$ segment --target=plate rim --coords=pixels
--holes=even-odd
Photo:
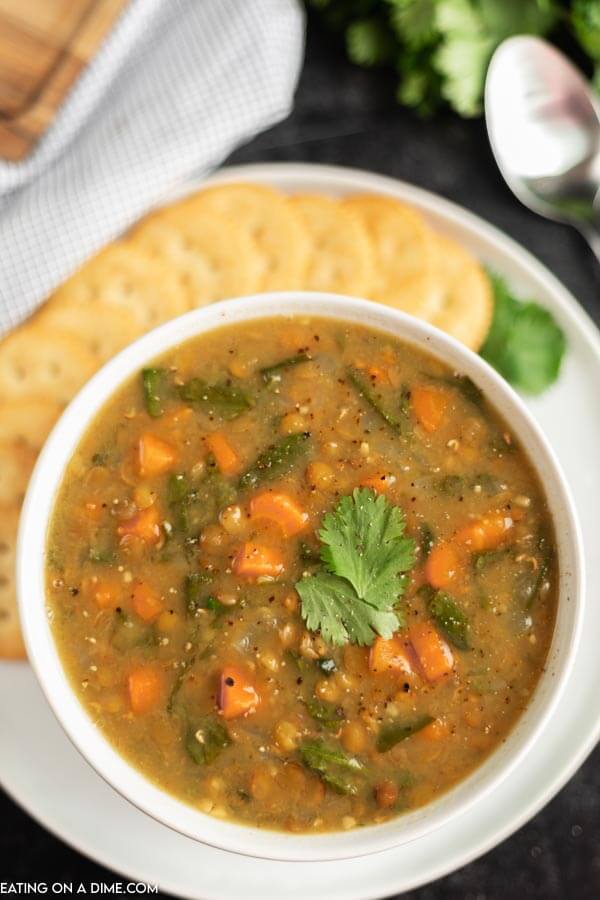
[[[528,250],[499,228],[476,214],[445,197],[397,178],[347,166],[300,163],[267,162],[226,166],[209,175],[190,178],[162,198],[155,206],[161,206],[204,185],[237,180],[244,180],[276,185],[281,181],[296,182],[300,189],[303,182],[322,182],[323,192],[374,190],[414,204],[434,217],[447,220],[460,230],[468,231],[495,247],[515,268],[541,284],[565,317],[577,326],[580,340],[586,343],[600,367],[600,330],[574,296],[550,270]],[[600,717],[589,728],[585,741],[578,741],[577,749],[545,788],[509,818],[503,827],[494,829],[490,836],[478,842],[468,850],[455,853],[450,860],[430,865],[424,878],[416,875],[399,888],[391,884],[383,888],[383,892],[406,891],[431,883],[472,862],[505,840],[534,816],[551,800],[581,766],[600,738]],[[105,858],[96,849],[97,845],[87,846],[75,833],[66,837],[60,828],[54,825],[47,814],[38,812],[28,800],[22,801],[6,783],[0,771],[0,783],[8,796],[29,815],[55,836],[95,863],[132,880],[146,881],[144,873],[136,871],[136,867],[115,869],[112,861]],[[186,889],[183,884],[158,880],[159,890],[184,898],[201,896]],[[365,894],[354,893],[351,884],[344,896],[349,900],[364,900]],[[203,897],[221,898],[224,894],[203,894]],[[383,895],[382,888],[368,896],[379,897]],[[15,662],[5,662],[1,668],[13,667]],[[284,864],[302,866],[304,862]],[[25,661],[16,666],[27,666]]]

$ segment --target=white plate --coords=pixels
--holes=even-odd
[[[345,900],[383,897],[424,884],[469,862],[515,831],[558,791],[590,752],[600,735],[600,712],[597,696],[600,671],[597,637],[600,632],[600,602],[588,602],[579,656],[557,711],[526,761],[503,783],[502,789],[447,827],[404,847],[341,863],[282,863],[236,856],[194,842],[165,828],[130,805],[102,781],[76,752],[55,721],[27,665],[0,664],[0,778],[6,790],[38,821],[84,854],[130,878],[158,884],[164,892],[202,900],[303,898]],[[554,447],[572,488],[584,535],[590,600],[600,597],[600,554],[596,551],[600,522],[600,419],[600,336],[594,325],[560,283],[531,256],[497,230],[445,200],[394,180],[348,169],[306,165],[271,164],[224,170],[217,178],[258,180],[288,190],[313,190],[339,194],[355,191],[379,191],[421,207],[435,226],[459,239],[486,263],[508,278],[513,287],[550,308],[567,334],[569,350],[559,383],[529,405]]]

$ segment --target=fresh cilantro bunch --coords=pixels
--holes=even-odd
[[[403,511],[369,489],[356,489],[352,495],[342,498],[335,509],[324,517],[320,534],[323,569],[301,580],[295,585],[302,602],[301,611],[308,628],[320,632],[326,642],[338,646],[350,642],[362,645],[371,645],[377,633],[387,639],[403,624],[403,614],[398,605],[406,587],[406,572],[415,564],[415,545],[413,540],[405,535],[405,519]]]
[[[484,78],[491,55],[500,42],[511,35],[522,33],[562,38],[568,33],[576,40],[595,65],[600,62],[600,0],[471,0],[307,0],[319,13],[330,27],[343,34],[350,59],[361,66],[387,65],[395,69],[398,74],[397,99],[403,105],[413,107],[425,115],[432,114],[444,101],[463,117],[481,114]]]

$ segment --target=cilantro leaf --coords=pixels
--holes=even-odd
[[[405,536],[405,519],[403,511],[398,507],[391,505],[384,496],[364,488],[355,490],[352,495],[342,498],[335,510],[325,516],[319,536],[324,545],[320,555],[331,572],[346,579],[351,583],[359,597],[378,609],[384,610],[393,607],[404,590],[405,580],[402,574],[412,567],[415,561],[415,549],[413,540]]]
[[[302,614],[308,628],[313,631],[319,631],[326,642],[335,646],[341,646],[349,642],[361,645],[371,645],[377,633],[388,639],[398,628],[400,624],[397,614],[392,611],[381,611],[362,600],[347,580],[325,572],[320,572],[315,575],[303,578],[295,586],[302,602]]]
[[[593,60],[600,60],[600,0],[574,0],[571,11],[571,20],[575,35],[584,49]]]
[[[389,29],[385,22],[377,18],[358,20],[348,27],[346,34],[347,53],[350,59],[359,65],[367,67],[380,65],[390,61],[393,49],[393,39]]]
[[[403,616],[396,606],[405,589],[406,571],[415,564],[415,542],[404,535],[405,523],[403,511],[391,505],[385,497],[367,489],[356,489],[352,496],[342,498],[335,510],[325,516],[320,536],[322,542],[321,557],[328,570],[303,578],[295,585],[302,602],[302,615],[309,629],[320,632],[326,642],[339,646],[349,642],[369,646],[377,634],[388,639],[402,624]]]
[[[435,14],[436,0],[387,0],[390,4],[390,20],[393,28],[411,50],[418,50],[433,42],[437,37],[435,27]]]
[[[494,313],[491,327],[485,342],[480,351],[481,356],[497,369],[512,385],[532,394],[538,394],[556,380],[566,348],[565,336],[549,312],[532,301],[520,301],[511,294],[505,282],[497,276],[492,276],[495,299]]]

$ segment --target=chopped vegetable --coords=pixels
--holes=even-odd
[[[131,709],[135,715],[146,714],[157,708],[163,699],[165,686],[163,672],[154,664],[146,664],[134,668],[129,674],[127,683]]]
[[[253,497],[250,502],[250,512],[253,518],[268,519],[276,523],[281,529],[285,537],[291,537],[305,529],[308,523],[308,515],[290,495],[280,492],[266,491]]]
[[[283,374],[286,370],[309,361],[313,358],[308,353],[300,353],[282,360],[272,365],[263,368],[258,371],[266,384],[276,384],[280,382]]]
[[[452,672],[454,663],[452,651],[436,629],[426,623],[416,623],[409,628],[409,637],[418,659],[421,669],[427,680],[434,682]]]
[[[209,415],[218,417],[225,420],[232,420],[251,408],[252,404],[249,397],[239,388],[229,384],[210,385],[200,378],[193,378],[180,387],[180,395],[183,400],[199,407]]]
[[[372,388],[362,376],[352,369],[347,372],[347,379],[355,390],[360,398],[364,399],[371,408],[395,433],[400,434],[402,430],[402,420],[389,412],[383,405]]]
[[[132,601],[134,612],[145,622],[153,622],[164,609],[164,604],[159,592],[154,589],[147,582],[139,581],[134,584],[132,595]]]
[[[308,450],[308,441],[310,434],[305,432],[288,436],[279,442],[274,444],[258,456],[254,463],[241,477],[239,483],[240,488],[255,488],[266,481],[285,475]]]
[[[413,671],[413,662],[408,641],[395,634],[392,638],[386,640],[378,636],[372,644],[369,655],[369,669],[375,673],[399,673],[410,675]]]
[[[164,398],[166,378],[166,371],[161,368],[147,368],[142,371],[142,383],[146,410],[151,417],[156,418],[161,416],[164,411]]]
[[[175,451],[171,445],[155,436],[154,434],[147,432],[140,437],[138,444],[138,461],[139,473],[142,478],[153,477],[162,474],[170,469],[174,465],[176,458]]]
[[[132,517],[122,522],[117,528],[118,535],[122,538],[130,536],[138,537],[148,544],[155,544],[159,542],[161,538],[161,527],[160,529],[161,518],[156,506],[153,505],[145,509],[141,510]]]
[[[445,636],[457,649],[464,650],[470,649],[469,632],[470,628],[468,619],[449,595],[442,591],[437,591],[431,599],[428,606],[430,614],[439,629]]]
[[[114,576],[108,575],[105,577],[94,575],[84,579],[82,583],[83,595],[88,597],[101,609],[105,609],[116,608],[119,604],[122,597],[123,590],[122,585]]]
[[[451,542],[442,542],[435,545],[428,556],[425,568],[425,576],[430,585],[436,588],[446,588],[453,584],[462,567],[462,561],[458,548]]]
[[[321,701],[314,698],[310,698],[304,701],[307,709],[312,718],[321,726],[326,729],[332,731],[338,730],[345,718],[344,712],[342,708],[333,704]]]
[[[326,675],[329,676],[337,671],[337,666],[335,660],[331,658],[322,658],[317,661],[318,668]]]
[[[423,715],[409,722],[403,722],[391,723],[382,727],[379,732],[376,743],[376,748],[379,753],[384,753],[389,751],[399,743],[411,737],[428,726],[434,721],[433,717],[427,715]]]
[[[421,523],[419,527],[419,542],[420,556],[422,560],[426,560],[431,552],[435,542],[435,536],[430,526],[426,523]]]
[[[185,748],[192,761],[198,765],[207,765],[213,763],[225,748],[232,743],[228,732],[224,725],[214,716],[206,716],[196,721],[193,727],[188,728],[185,740]]]
[[[434,432],[441,426],[444,420],[448,403],[448,396],[444,390],[428,385],[419,385],[412,388],[411,393],[411,403],[414,414],[419,424],[428,432]]]
[[[241,469],[241,461],[238,455],[222,432],[213,432],[206,437],[206,444],[208,448],[213,455],[218,468],[223,475],[230,476],[238,474]]]
[[[260,701],[259,695],[251,678],[245,671],[233,666],[227,666],[222,669],[219,683],[218,704],[223,717],[227,720],[247,715],[255,711]]]
[[[514,526],[514,514],[507,514],[499,512],[473,521],[464,526],[455,533],[454,540],[458,543],[466,545],[469,549],[477,552],[491,550],[497,547],[509,537]],[[435,585],[441,587],[446,585]]]
[[[350,777],[350,773],[358,774],[363,771],[364,767],[360,761],[354,757],[346,754],[338,745],[332,745],[318,739],[311,739],[302,741],[298,749],[300,759],[305,766],[318,775],[324,783],[337,793],[355,795],[358,791],[358,783],[355,778]]]
[[[243,577],[250,578],[268,577],[275,578],[281,575],[285,569],[284,562],[276,551],[269,547],[251,542],[246,542],[238,550],[233,560],[232,567],[235,574]]]
[[[384,497],[366,489],[355,489],[351,497],[344,497],[333,511],[324,517],[320,536],[323,544],[321,555],[330,572],[320,572],[304,578],[295,585],[302,602],[302,614],[310,630],[319,630],[327,642],[338,645],[350,642],[370,645],[377,634],[389,639],[401,624],[401,615],[396,606],[405,589],[406,571],[415,563],[414,541],[404,535],[405,519],[401,509],[393,506]]]

